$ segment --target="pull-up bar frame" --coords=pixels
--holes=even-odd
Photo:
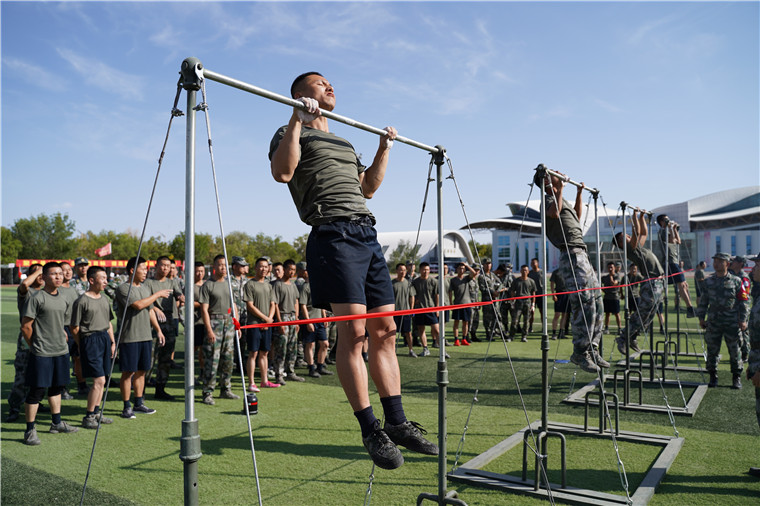
[[[186,181],[185,238],[195,237],[195,202],[194,198],[195,160],[195,120],[194,109],[196,94],[204,78],[223,84],[293,107],[306,110],[302,102],[206,69],[198,58],[190,57],[183,61],[180,73],[182,86],[188,93],[186,156]],[[438,495],[423,493],[416,499],[418,504],[427,499],[443,504],[467,505],[459,499],[455,490],[446,491],[446,455],[447,422],[446,407],[448,376],[445,354],[445,333],[442,325],[440,333],[440,353],[437,378],[439,403],[438,430],[439,455],[438,460]],[[194,417],[193,373],[192,360],[186,374],[186,390],[185,409],[186,419],[183,423],[183,442],[179,458],[185,463],[185,505],[198,505],[197,462],[201,455],[197,421]],[[442,171],[446,150],[440,145],[430,146],[402,136],[396,136],[395,141],[430,152],[437,167],[437,213],[439,277],[443,272],[444,256],[443,252],[442,197]],[[321,116],[384,137],[387,131],[320,108]],[[186,349],[192,349],[193,341],[194,315],[189,311],[185,343]],[[194,241],[186,240],[186,265],[194,265],[195,260]],[[192,285],[188,283],[185,293],[187,307],[192,307],[194,299]],[[439,316],[443,322],[443,311]]]
[[[547,174],[558,178],[567,183],[587,191],[595,196],[599,195],[599,190],[595,188],[590,188],[569,178],[569,177],[556,171],[550,169],[543,164],[539,164],[536,168],[536,171],[543,171]]]

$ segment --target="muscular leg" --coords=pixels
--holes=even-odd
[[[368,391],[368,380],[367,371],[362,356],[363,347],[365,340],[365,320],[352,320],[348,321],[336,322],[338,333],[336,361],[336,367],[339,379],[348,400],[354,412],[360,411],[370,406]],[[337,316],[366,313],[366,306],[358,304],[340,303],[342,304],[331,304],[333,313]]]
[[[133,372],[122,371],[120,380],[119,385],[123,401],[128,401],[130,400],[132,384],[132,378],[135,373]]]
[[[102,400],[102,396],[105,385],[105,376],[93,378],[93,384],[88,394],[87,403],[87,411],[92,413]]]
[[[368,319],[366,325],[370,335],[370,359],[369,364],[370,374],[381,398],[397,395],[401,394],[400,383],[400,373],[395,348],[395,323],[391,317]],[[387,305],[372,309],[369,313],[376,312],[393,311],[393,305]]]

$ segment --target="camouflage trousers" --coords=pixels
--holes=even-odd
[[[30,351],[21,333],[19,333],[14,363],[15,373],[14,381],[9,394],[8,399],[9,408],[11,412],[20,412],[26,399],[27,389],[25,385],[25,379],[27,366],[29,359]]]
[[[719,352],[724,338],[728,349],[731,366],[731,372],[734,374],[740,374],[743,370],[743,362],[741,358],[740,342],[741,340],[739,328],[735,321],[726,323],[718,322],[713,322],[708,319],[708,323],[704,333],[704,339],[707,351],[706,370],[713,371],[717,370]]]
[[[506,333],[510,326],[510,322],[512,310],[512,302],[503,301],[498,304],[498,308],[501,319],[501,324],[503,332],[495,327],[494,330],[494,334],[501,335],[502,333]]]
[[[740,346],[740,350],[743,356],[748,356],[750,349],[750,342],[749,329],[744,331],[740,331],[740,340],[741,338]]]
[[[210,343],[205,335],[202,347],[204,358],[204,365],[202,373],[203,387],[203,395],[210,394],[216,389],[217,377],[223,391],[229,391],[231,387],[231,379],[234,362],[234,341],[236,337],[236,331],[231,318],[226,317],[222,318],[212,318],[210,322],[216,338],[214,343]]]
[[[489,304],[481,307],[483,323],[485,329],[486,337],[488,340],[493,336],[496,323],[495,310],[495,304]]]
[[[154,369],[156,370],[156,384],[160,386],[165,386],[168,381],[169,373],[171,369],[171,357],[174,352],[176,344],[176,331],[173,321],[169,320],[159,324],[162,332],[165,338],[165,342],[164,346],[160,346],[158,341],[157,334],[153,331],[154,346],[151,369],[146,376],[149,380]]]
[[[510,336],[514,336],[516,331],[516,326],[522,320],[521,332],[523,336],[527,336],[528,326],[528,322],[531,304],[531,299],[521,299],[513,302],[512,315],[512,323],[510,329]]]
[[[640,295],[636,302],[636,306],[629,308],[630,317],[627,327],[621,330],[620,336],[624,338],[630,333],[630,341],[634,340],[642,332],[646,332],[652,322],[663,296],[663,282],[660,278],[641,283]]]
[[[576,293],[568,294],[570,306],[570,319],[572,327],[574,350],[582,353],[589,349],[590,344],[598,345],[602,339],[603,319],[603,311],[602,294],[597,276],[591,265],[586,250],[582,248],[572,248],[561,253],[559,259],[559,273],[564,281],[567,291],[583,290]]]
[[[470,337],[474,338],[476,336],[476,332],[479,327],[480,321],[480,307],[473,307],[472,309],[471,320],[469,326],[469,333]],[[468,336],[464,336],[465,338]]]
[[[298,327],[295,325],[279,327],[274,330],[273,339],[273,349],[275,353],[273,364],[276,374],[279,378],[285,373],[293,373],[294,371],[297,353],[298,333]],[[295,315],[293,314],[281,314],[282,321],[295,321]],[[279,332],[284,330],[284,334]]]

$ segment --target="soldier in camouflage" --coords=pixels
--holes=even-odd
[[[231,257],[232,271],[232,275],[230,279],[234,300],[240,320],[239,321],[241,325],[246,325],[247,317],[247,309],[245,301],[243,299],[243,290],[246,283],[248,282],[249,264],[244,257],[238,256]],[[234,370],[237,371],[239,367],[237,362],[238,352],[238,348],[240,348],[240,356],[244,358],[247,354],[245,349],[246,345],[246,338],[239,340],[235,340],[234,361]]]
[[[739,255],[732,258],[729,264],[729,271],[733,274],[741,279],[742,283],[741,287],[744,294],[742,297],[748,300],[751,289],[751,283],[749,278],[744,271],[744,267],[746,266],[746,257]],[[740,331],[740,346],[742,361],[747,362],[749,351],[750,351],[749,330]]]
[[[469,328],[469,335],[464,335],[464,339],[470,338],[470,341],[477,342],[481,341],[476,335],[478,327],[479,329],[481,308],[477,306],[472,308],[472,313]],[[471,279],[468,285],[470,300],[474,302],[478,300],[477,295],[480,287],[478,286],[479,280]],[[480,264],[473,264],[473,269],[482,274]]]
[[[759,427],[760,425],[760,297],[754,297],[753,304],[750,313],[748,330],[751,346],[751,350],[749,354],[747,366],[747,377],[752,383],[755,388],[756,410],[756,414]],[[760,283],[760,255],[749,259],[755,263],[751,273],[752,280],[756,283]],[[760,467],[751,467],[749,473],[754,476],[760,478]]]
[[[621,249],[625,246],[629,261],[636,265],[638,270],[648,281],[642,283],[637,308],[630,313],[630,317],[625,328],[621,330],[616,342],[619,351],[625,356],[629,348],[638,354],[641,350],[638,345],[637,336],[648,329],[662,299],[664,288],[662,277],[665,272],[661,264],[653,252],[645,247],[648,231],[645,211],[635,208],[632,214],[631,221],[631,233],[624,238],[622,232],[615,235],[614,242],[617,247]]]
[[[84,294],[89,288],[89,283],[87,279],[86,273],[89,266],[89,260],[83,257],[77,257],[75,260],[75,265],[76,275],[69,281],[69,286],[75,289],[80,296]]]
[[[729,272],[728,267],[731,257],[726,253],[717,253],[713,258],[714,274],[706,279],[704,292],[697,310],[700,326],[705,329],[704,338],[707,348],[706,368],[710,375],[709,387],[716,387],[718,383],[717,369],[719,352],[724,337],[729,353],[733,378],[731,389],[740,389],[743,366],[740,349],[740,331],[746,330],[749,310],[749,295],[742,290],[742,280]]]
[[[507,263],[506,265],[500,265],[497,274],[501,283],[499,291],[499,298],[502,299],[507,298],[514,279],[512,272],[513,267],[511,263]],[[501,319],[501,328],[507,331],[510,325],[510,319],[513,305],[512,301],[506,300],[502,300],[497,306]],[[494,326],[494,334],[498,333],[501,334],[502,332]]]
[[[490,258],[483,258],[483,267],[481,275],[478,279],[478,286],[481,293],[481,301],[488,302],[497,300],[500,296],[500,292],[501,284],[499,279],[492,270],[492,263]],[[482,306],[483,323],[485,328],[486,339],[490,341],[492,339],[496,321],[495,312],[497,305],[494,303]]]

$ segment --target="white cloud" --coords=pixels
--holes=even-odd
[[[82,56],[70,50],[58,48],[56,52],[65,60],[83,77],[86,83],[109,92],[115,93],[126,99],[142,100],[144,95],[144,79],[139,76],[120,71],[100,61]]]
[[[6,68],[6,72],[27,82],[47,90],[55,90],[59,91],[65,86],[65,80],[38,66],[15,58],[4,58],[3,62]]]
[[[620,108],[609,102],[597,98],[593,100],[596,105],[608,112],[614,113],[618,113],[625,112]]]

